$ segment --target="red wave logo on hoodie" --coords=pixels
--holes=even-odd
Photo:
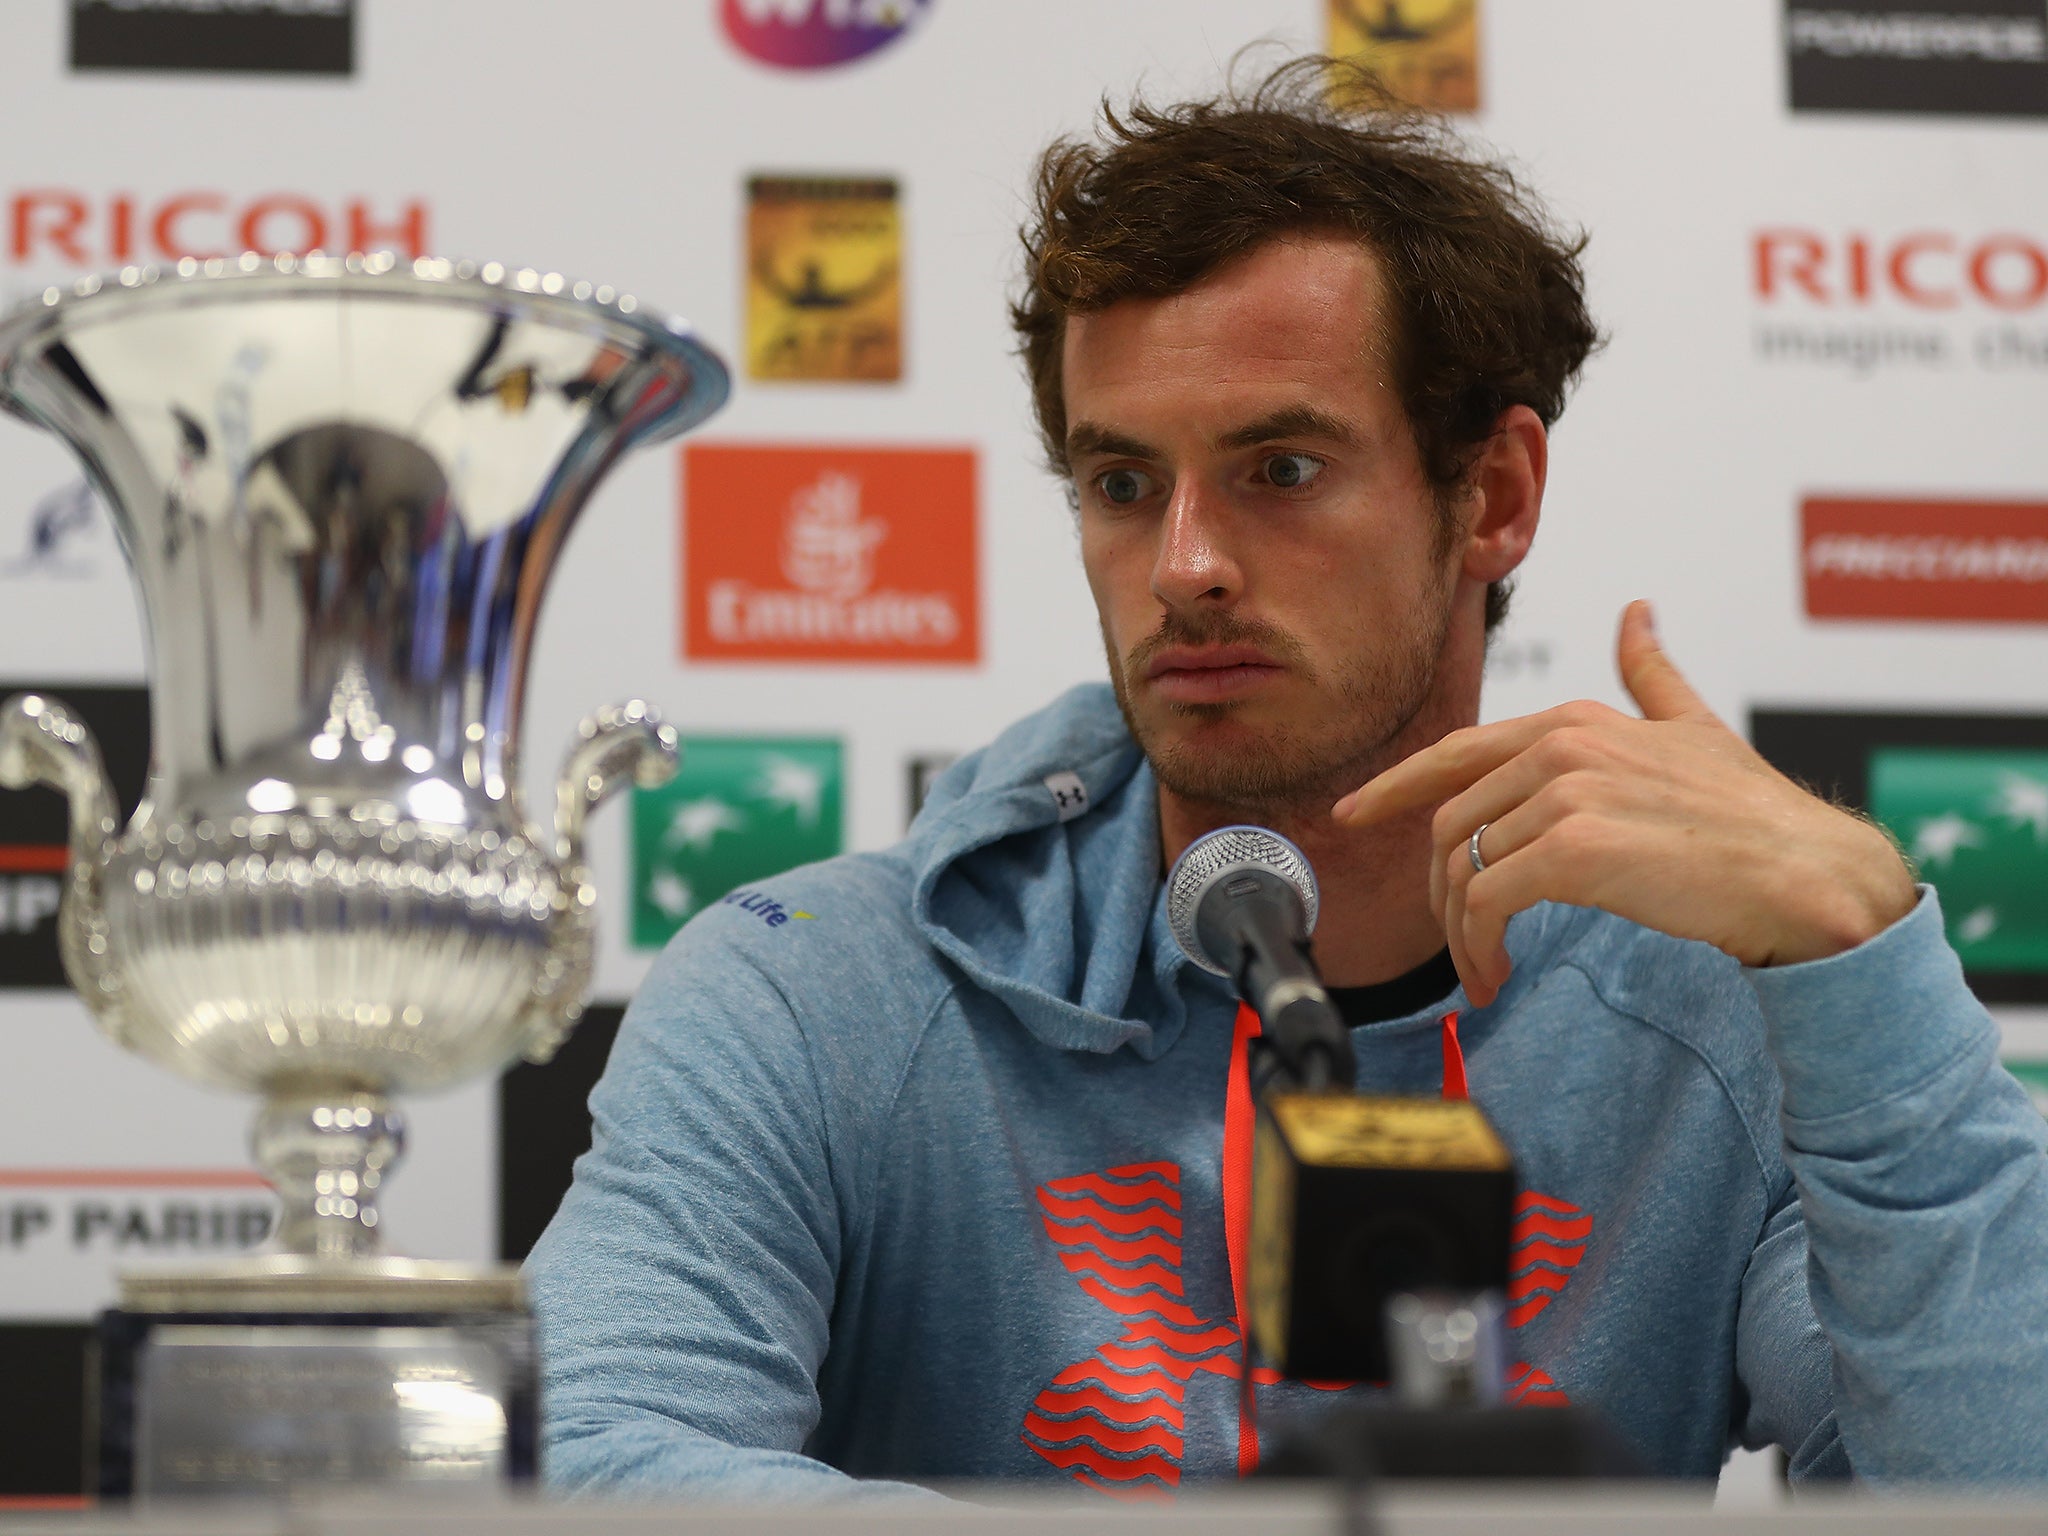
[[[1036,1191],[1045,1231],[1083,1291],[1123,1321],[1122,1333],[1056,1375],[1026,1411],[1020,1437],[1035,1453],[1096,1491],[1128,1500],[1170,1500],[1180,1483],[1184,1452],[1184,1407],[1187,1384],[1198,1371],[1238,1380],[1241,1339],[1235,1322],[1201,1318],[1186,1305],[1181,1276],[1182,1230],[1178,1164],[1153,1161],[1046,1182]],[[1563,1288],[1586,1249],[1592,1218],[1567,1202],[1525,1191],[1514,1205],[1508,1321],[1516,1329],[1541,1312]],[[1507,1398],[1516,1405],[1562,1405],[1570,1401],[1548,1374],[1524,1362],[1509,1371]],[[1252,1372],[1256,1385],[1279,1382],[1281,1373],[1261,1366]]]
[[[1523,1191],[1514,1203],[1511,1236],[1507,1321],[1517,1329],[1540,1314],[1563,1289],[1585,1253],[1592,1227],[1592,1217],[1568,1202],[1531,1191]]]
[[[1238,1379],[1240,1334],[1234,1323],[1200,1318],[1185,1303],[1181,1277],[1182,1231],[1178,1166],[1170,1161],[1129,1165],[1048,1182],[1037,1191],[1045,1230],[1082,1290],[1125,1321],[1122,1334],[1056,1375],[1025,1414],[1021,1439],[1036,1453],[1092,1489],[1126,1499],[1167,1499],[1179,1484],[1183,1454],[1184,1401],[1187,1383],[1197,1371]],[[1278,1381],[1279,1372],[1260,1369],[1254,1381]]]

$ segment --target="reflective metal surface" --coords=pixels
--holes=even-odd
[[[1167,879],[1167,916],[1176,941],[1192,962],[1218,976],[1229,976],[1230,970],[1203,941],[1198,927],[1204,899],[1216,886],[1248,870],[1266,870],[1291,884],[1303,904],[1305,932],[1313,933],[1319,914],[1319,888],[1310,862],[1294,843],[1267,828],[1246,824],[1235,824],[1216,829],[1191,843],[1176,861]]]
[[[270,1492],[311,1482],[336,1486],[498,1483],[508,1477],[522,1372],[530,1376],[531,1339],[521,1320],[506,1318],[422,1326],[245,1326],[217,1323],[168,1323],[154,1329],[136,1351],[132,1494],[139,1499]]]
[[[64,437],[111,506],[146,616],[154,757],[142,806],[124,829],[90,735],[52,698],[23,695],[0,707],[0,785],[52,784],[72,802],[72,857],[59,940],[71,979],[113,1038],[194,1080],[267,1093],[254,1150],[285,1198],[283,1241],[302,1254],[374,1251],[377,1189],[403,1142],[386,1094],[448,1085],[495,1070],[518,1053],[545,1060],[577,1019],[592,960],[594,890],[582,854],[586,813],[622,783],[660,784],[675,771],[675,733],[635,702],[587,720],[561,773],[552,830],[532,826],[521,803],[518,736],[527,655],[550,570],[591,489],[622,451],[693,427],[726,398],[724,366],[679,323],[646,313],[630,297],[542,273],[358,255],[182,264],[51,291],[0,321],[0,406]]]

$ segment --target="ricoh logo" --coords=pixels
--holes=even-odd
[[[243,195],[210,189],[187,189],[158,194],[100,193],[70,188],[44,186],[20,188],[5,194],[5,253],[14,268],[97,270],[137,263],[216,259],[251,251],[269,255],[310,251],[389,250],[413,259],[429,254],[431,210],[423,199],[358,196],[332,198],[282,191]]]
[[[2038,309],[2048,297],[2048,249],[2034,237],[2013,232],[1966,236],[1943,230],[1918,230],[1884,237],[1858,233],[1833,235],[1809,229],[1783,228],[1760,231],[1753,242],[1756,295],[1765,302],[1801,300],[1832,307],[1864,307],[1889,301],[1914,309],[1949,310],[1973,304],[2011,313]]]
[[[1942,369],[1964,360],[1991,372],[2048,366],[2048,237],[2013,230],[1969,232],[1929,227],[1884,233],[1775,226],[1755,231],[1750,245],[1749,284],[1760,313],[1755,350],[1763,362],[1836,365],[1858,375],[1893,366]]]
[[[692,445],[685,453],[686,656],[788,660],[964,661],[977,656],[974,457],[958,450],[763,448]]]

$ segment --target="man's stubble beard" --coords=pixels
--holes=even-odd
[[[1327,818],[1330,805],[1392,764],[1396,743],[1430,701],[1451,620],[1449,573],[1425,590],[1385,648],[1326,680],[1311,667],[1301,643],[1275,626],[1214,610],[1191,616],[1171,614],[1121,660],[1103,628],[1110,673],[1119,709],[1163,788],[1182,799],[1264,823]],[[1169,732],[1140,719],[1131,702],[1132,683],[1142,683],[1150,659],[1168,645],[1254,645],[1283,665],[1294,680],[1324,694],[1329,706],[1326,720],[1311,726],[1284,722],[1266,726],[1229,745],[1199,745],[1171,739]],[[1225,722],[1242,706],[1227,703],[1166,705],[1176,720]]]

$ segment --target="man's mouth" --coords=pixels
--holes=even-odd
[[[1163,697],[1179,703],[1218,703],[1242,697],[1279,678],[1284,670],[1268,653],[1250,646],[1179,646],[1163,649],[1148,662],[1144,678]]]

